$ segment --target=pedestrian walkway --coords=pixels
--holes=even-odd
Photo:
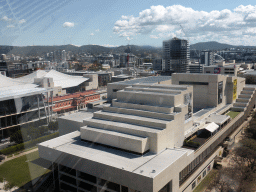
[[[7,158],[7,157],[3,160],[0,162],[0,166],[1,165],[6,162],[11,160],[22,156],[36,151],[39,149],[37,148],[31,150],[24,152],[23,152],[17,155],[13,155],[12,157]]]

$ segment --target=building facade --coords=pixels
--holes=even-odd
[[[240,66],[240,64],[236,64],[235,61],[236,60],[231,61],[233,62],[227,63],[225,61],[219,62],[221,63],[217,63],[214,65],[208,66],[204,66],[203,71],[203,73],[218,74],[230,75],[237,76]]]
[[[48,90],[43,88],[38,88],[37,85],[29,84],[25,84],[20,82],[15,79],[13,79],[0,75],[0,82],[1,80],[0,89],[0,137],[4,138],[8,137],[22,126],[35,122],[40,122],[40,124],[45,125],[51,120],[52,108],[48,100],[52,94],[52,89]]]
[[[202,51],[200,57],[200,62],[202,65],[209,66],[213,65],[213,63],[214,55],[212,51]]]
[[[186,73],[187,71],[187,67],[190,62],[190,55],[189,42],[186,40],[175,38],[172,39],[167,41],[164,41],[163,44],[163,58],[165,61],[165,71],[169,71],[179,73]]]
[[[81,109],[86,107],[87,103],[88,103],[99,100],[100,99],[100,95],[94,91],[86,91],[84,92],[79,92],[77,93],[69,94],[62,96],[53,97],[53,112],[58,112],[56,113],[72,111]],[[50,101],[51,103],[51,100]]]
[[[224,90],[229,89],[222,80],[227,76],[219,75],[208,75],[210,85],[214,96],[217,89],[217,96],[212,97],[217,106],[194,113],[193,100],[198,99],[197,89],[196,85],[200,78],[202,83],[206,76],[195,74],[195,81],[189,76],[186,81],[190,83],[180,85],[142,84],[135,84],[124,87],[120,91],[116,91],[116,99],[112,99],[112,105],[103,107],[102,111],[94,112],[92,118],[80,120],[80,131],[75,131],[49,141],[39,144],[39,156],[52,162],[55,181],[55,186],[62,191],[93,191],[130,192],[191,192],[212,169],[215,158],[222,155],[223,151],[222,143],[228,135],[237,129],[254,107],[256,95],[255,87],[247,87],[236,79],[226,80],[232,82],[236,89],[235,94],[232,90],[232,104],[239,103],[241,99],[245,103],[238,108],[231,105],[218,104]],[[228,110],[236,110],[240,112],[236,118],[232,119],[224,113]],[[195,142],[198,137],[199,146],[191,145],[188,141]],[[69,122],[70,128],[77,120],[73,119]],[[193,75],[191,74],[177,74],[184,79],[184,75]],[[208,132],[207,136],[202,136],[201,132]],[[206,86],[200,89],[208,89]]]

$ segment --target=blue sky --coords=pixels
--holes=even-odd
[[[116,46],[128,44],[161,46],[163,40],[169,39],[175,36],[182,38],[188,38],[191,43],[210,41],[217,41],[237,45],[256,45],[256,10],[255,1],[222,0],[196,0],[192,1],[182,0],[159,1],[143,0],[140,1],[136,0],[92,0],[94,1],[83,0],[0,0],[0,45],[16,45],[20,46],[33,45],[55,45],[70,44],[79,45],[94,44],[108,46]],[[182,31],[180,25],[182,25],[184,31]]]

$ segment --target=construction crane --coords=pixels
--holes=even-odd
[[[190,41],[184,30],[184,29],[180,23],[180,26],[187,39],[188,42],[190,42]]]

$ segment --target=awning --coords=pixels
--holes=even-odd
[[[211,132],[212,133],[218,129],[219,127],[220,126],[213,122],[208,124],[207,124],[201,129],[205,129]]]

